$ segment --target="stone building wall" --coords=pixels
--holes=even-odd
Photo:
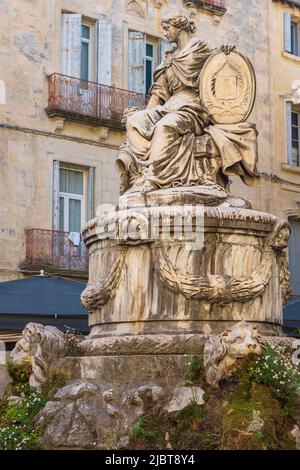
[[[299,60],[284,57],[282,53],[282,10],[287,9],[300,16],[300,10],[272,0],[226,0],[227,12],[221,17],[202,10],[183,6],[183,0],[87,0],[83,2],[79,0],[0,0],[0,81],[0,123],[0,280],[14,279],[19,276],[17,269],[25,254],[25,228],[53,229],[53,160],[95,168],[94,208],[103,203],[116,203],[118,195],[119,178],[114,166],[116,152],[125,135],[120,131],[109,129],[108,136],[101,137],[101,128],[88,123],[65,121],[64,125],[55,119],[48,117],[45,111],[48,98],[47,75],[61,71],[61,11],[81,14],[86,18],[94,20],[105,18],[112,20],[112,75],[111,84],[124,89],[128,89],[128,31],[140,31],[155,39],[161,37],[160,21],[163,15],[175,6],[181,8],[190,13],[197,25],[199,37],[207,38],[212,47],[222,44],[233,44],[253,62],[257,77],[257,100],[249,121],[255,122],[259,131],[259,170],[266,176],[258,188],[247,188],[234,177],[232,192],[250,199],[257,208],[272,212],[277,215],[287,217],[289,211],[296,211],[299,198],[300,184],[298,169],[291,171],[281,165],[285,162],[285,129],[284,104],[280,94],[290,92],[290,82],[298,76]]]

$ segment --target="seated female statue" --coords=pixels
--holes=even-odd
[[[198,174],[193,155],[194,144],[196,136],[202,135],[205,127],[209,124],[208,114],[200,103],[199,90],[199,75],[206,60],[213,52],[204,41],[192,37],[195,32],[194,22],[181,14],[177,13],[162,18],[162,27],[167,40],[177,45],[175,50],[166,53],[166,58],[154,72],[154,82],[150,92],[150,98],[147,109],[133,112],[126,121],[127,141],[119,155],[118,164],[120,170],[129,168],[134,181],[132,190],[147,191],[155,189],[182,186],[189,186],[201,184],[201,178]]]

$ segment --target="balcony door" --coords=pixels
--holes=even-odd
[[[92,115],[95,113],[96,100],[97,98],[96,94],[97,90],[94,84],[88,82],[94,82],[96,78],[95,63],[95,26],[90,23],[81,23],[81,59],[80,61],[81,65],[80,76],[81,80],[79,93],[81,97],[81,111],[83,114]]]
[[[85,196],[84,171],[75,169],[63,168],[63,166],[60,170],[59,193],[59,230],[66,232],[71,232],[80,233],[82,227],[85,221]]]
[[[111,20],[105,19],[94,20],[78,14],[62,13],[62,20],[61,61],[61,72],[65,77],[59,91],[61,96],[65,99],[70,111],[93,116],[97,113],[100,89],[95,82],[110,86],[111,82],[112,33],[112,25]]]
[[[78,264],[86,255],[86,249],[80,236],[80,232],[87,219],[92,219],[94,215],[94,168],[82,168],[55,160],[53,163],[53,220],[52,243],[51,253],[56,265],[62,268],[77,269]]]

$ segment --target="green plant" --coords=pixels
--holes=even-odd
[[[18,423],[27,424],[31,422],[33,418],[45,405],[47,400],[40,394],[34,391],[32,391],[30,395],[24,398],[18,404],[10,403],[8,404],[4,419],[9,422],[14,422]]]
[[[186,375],[188,380],[192,382],[196,382],[200,378],[202,370],[203,370],[203,356],[200,354],[192,357],[191,361],[188,364],[187,374]]]
[[[219,439],[219,435],[216,433],[211,432],[213,431],[203,431],[200,436],[201,438],[202,445],[205,450],[214,450],[218,448]]]
[[[7,361],[7,369],[10,376],[14,384],[15,383],[27,383],[29,380],[30,375],[32,371],[31,366],[31,364],[27,363],[16,364],[11,361]]]
[[[84,351],[80,344],[83,340],[83,336],[76,333],[75,329],[70,328],[72,327],[65,326],[66,330],[64,334],[64,336],[66,343],[65,356],[76,357],[82,356],[84,355]]]
[[[148,429],[147,429],[144,416],[142,416],[132,429],[131,434],[133,438],[142,438],[149,441],[154,441],[156,437],[156,433],[155,432]]]
[[[264,384],[270,387],[276,396],[282,400],[287,413],[291,410],[296,393],[297,390],[300,385],[300,375],[297,369],[286,356],[283,352],[281,348],[269,345],[264,348],[262,356],[249,368],[250,377],[254,378],[256,382]]]
[[[47,400],[51,401],[53,397],[59,388],[61,388],[65,386],[69,376],[68,375],[67,371],[62,368],[58,369],[58,368],[53,371],[50,371],[49,375],[48,375],[46,383],[43,386],[43,394],[47,399]]]
[[[18,384],[14,389],[14,395],[20,399],[16,403],[12,402],[5,402],[1,408],[0,427],[0,450],[16,450],[33,449],[38,447],[38,439],[40,432],[38,429],[34,429],[32,422],[34,418],[45,405],[47,400],[42,394],[33,390],[26,384]]]
[[[39,448],[38,441],[39,431],[29,428],[25,425],[21,425],[15,426],[9,425],[0,428],[0,450],[24,450],[35,449]]]
[[[265,436],[264,437],[264,433],[260,431],[256,431],[254,434],[255,437],[259,440],[263,440]]]

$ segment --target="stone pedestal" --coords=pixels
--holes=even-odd
[[[220,332],[238,321],[245,320],[259,326],[261,333],[281,335],[282,315],[282,306],[289,293],[289,278],[285,250],[289,234],[288,223],[270,214],[248,209],[244,201],[228,198],[224,203],[222,191],[211,189],[211,206],[199,205],[201,191],[193,193],[172,190],[170,195],[158,191],[142,204],[142,196],[132,194],[127,202],[129,208],[124,210],[124,199],[119,210],[95,219],[88,223],[83,232],[84,239],[90,253],[89,285],[82,295],[83,303],[89,312],[90,334],[86,344],[118,354],[130,349],[138,349],[147,337],[148,349],[143,346],[143,351],[147,353],[167,347],[169,353],[176,353],[181,343],[183,351],[193,335]],[[170,206],[161,203],[171,201]],[[180,204],[183,197],[186,204]]]

